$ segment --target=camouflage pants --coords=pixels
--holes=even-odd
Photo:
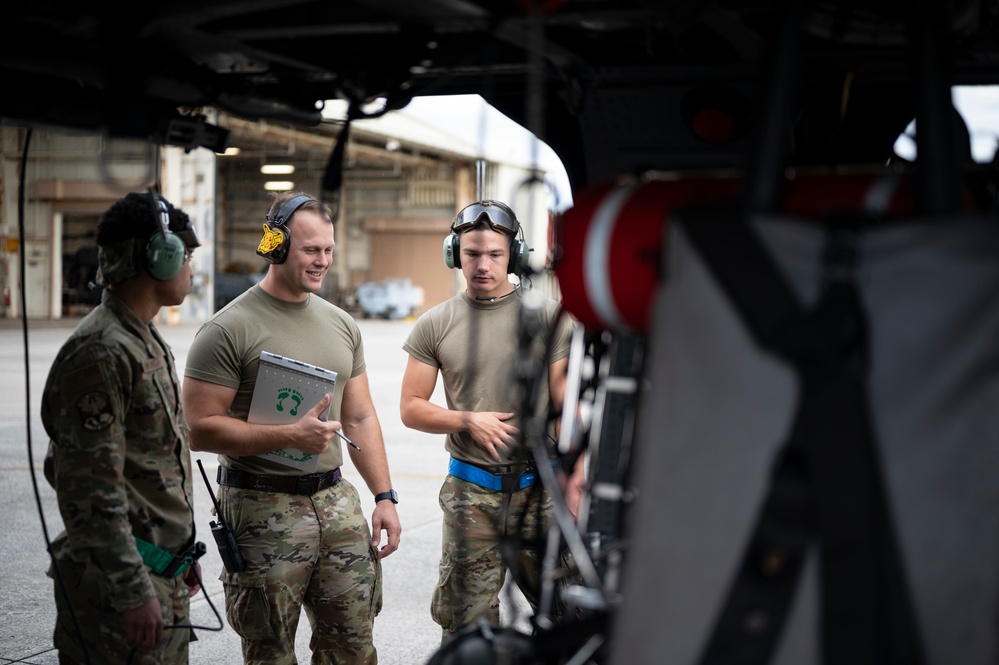
[[[296,664],[295,637],[303,606],[312,627],[312,664],[374,665],[378,660],[372,637],[373,620],[382,607],[381,569],[355,487],[345,480],[310,497],[222,486],[219,499],[227,518],[231,521],[247,570],[230,575],[224,568],[220,577],[225,587],[227,620],[242,641],[245,664]]]
[[[522,542],[539,540],[551,511],[551,498],[537,488],[528,488],[508,494],[484,488],[448,475],[440,491],[439,502],[443,512],[442,555],[439,570],[439,580],[432,599],[431,611],[433,618],[442,628],[442,642],[462,627],[482,618],[493,624],[499,624],[499,595],[506,578],[506,569],[500,551],[502,535],[515,534]],[[532,590],[538,587],[539,551],[531,547],[522,547],[515,551],[517,563],[528,581],[529,588],[522,589],[532,608],[537,609],[537,599]],[[542,510],[541,525],[538,518],[539,504]]]
[[[188,661],[188,646],[193,634],[189,627],[164,630],[164,641],[145,654],[132,653],[132,649],[125,640],[125,626],[123,614],[112,606],[99,572],[95,566],[63,561],[58,565],[69,597],[69,606],[57,580],[55,587],[55,597],[57,613],[54,641],[61,665],[82,665],[86,663],[152,665],[185,665]],[[181,575],[171,580],[151,573],[150,578],[161,607],[165,625],[190,625],[188,591]]]

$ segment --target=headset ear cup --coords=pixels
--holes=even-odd
[[[444,239],[443,250],[443,254],[445,265],[450,269],[461,269],[460,256],[460,244],[459,237],[456,233],[451,233]]]
[[[277,225],[266,223],[263,226],[263,235],[255,252],[269,263],[274,264],[280,264],[285,261],[289,251],[290,243],[290,235],[286,227],[282,225]]]
[[[290,247],[290,237],[286,232],[284,235],[284,239],[275,252],[273,264],[283,264],[287,257]]]
[[[263,226],[264,232],[256,251],[257,254],[272,264],[280,264],[285,261],[290,250],[290,232],[288,228],[288,223],[299,208],[311,202],[317,202],[317,200],[308,195],[300,194],[283,203],[274,216],[267,215]]]
[[[167,281],[174,278],[180,271],[186,259],[186,248],[184,243],[176,234],[160,232],[150,238],[146,248],[145,262],[148,273],[155,279],[162,281]]]
[[[511,246],[509,263],[507,272],[519,277],[523,276],[527,269],[530,249],[526,242],[519,240],[514,240]]]

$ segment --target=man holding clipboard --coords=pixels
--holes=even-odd
[[[360,332],[353,318],[316,294],[331,264],[334,236],[330,211],[323,203],[303,193],[282,193],[272,204],[257,253],[271,263],[263,280],[215,314],[200,329],[189,352],[183,389],[184,407],[191,427],[191,449],[219,453],[219,504],[233,530],[246,568],[239,572],[223,570],[228,622],[242,638],[244,663],[295,663],[295,634],[303,604],[313,627],[313,661],[372,665],[378,661],[372,641],[372,623],[381,606],[381,559],[398,549],[401,529],[379,422],[370,395]],[[323,393],[317,404],[305,403],[308,391],[282,384],[273,400],[275,408],[297,412],[286,424],[265,424],[249,416],[264,352],[332,373],[336,377],[332,391]],[[340,475],[344,447],[337,435],[358,444],[345,449],[376,500],[369,532],[355,487]],[[288,462],[314,459],[316,469]]]

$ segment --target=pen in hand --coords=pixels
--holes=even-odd
[[[349,439],[349,438],[342,434],[340,430],[335,430],[336,434],[344,441],[349,445],[360,452],[361,448]]]
[[[339,430],[335,430],[336,435],[338,436],[349,445],[355,449],[359,451],[362,449],[347,437]],[[325,422],[327,419],[325,415],[319,417],[320,420]]]

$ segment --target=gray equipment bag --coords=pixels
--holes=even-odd
[[[654,338],[646,370],[650,391],[640,415],[634,466],[640,494],[631,516],[631,550],[615,632],[615,662],[646,663],[992,663],[999,652],[999,322],[999,227],[994,220],[964,215],[859,224],[756,215],[749,223],[721,209],[676,214],[666,240],[665,275],[656,304]]]

